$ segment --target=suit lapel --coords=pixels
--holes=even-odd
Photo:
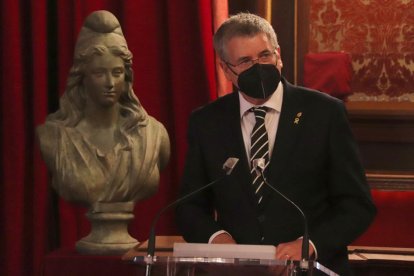
[[[278,128],[270,162],[267,172],[267,179],[270,184],[276,186],[281,182],[282,176],[287,173],[286,166],[289,164],[288,159],[295,147],[296,141],[302,127],[301,120],[305,114],[304,113],[304,103],[296,97],[294,87],[284,80],[283,81],[284,86],[283,93],[283,100],[281,113],[280,115]],[[269,197],[269,193],[273,193],[267,186],[265,190],[265,194],[263,205]]]
[[[229,97],[231,97],[227,103],[226,112],[225,117],[224,115],[223,120],[228,120],[223,124],[224,128],[222,130],[228,157],[235,157],[239,158],[239,162],[233,171],[232,176],[239,184],[244,193],[248,195],[253,206],[257,206],[251,186],[252,184],[251,176],[250,172],[250,168],[246,154],[243,137],[241,129],[240,116],[240,106],[239,102],[238,93],[234,93]]]

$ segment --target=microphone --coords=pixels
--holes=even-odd
[[[163,213],[170,208],[179,204],[195,195],[222,180],[226,177],[230,175],[235,167],[239,160],[238,158],[230,157],[225,162],[223,165],[223,169],[225,173],[224,175],[200,188],[185,195],[172,202],[157,213],[152,223],[148,241],[147,253],[147,257],[149,261],[146,266],[146,276],[149,276],[151,272],[151,267],[155,251],[155,227],[158,220]]]
[[[265,160],[264,158],[260,158],[258,159],[254,159],[252,163],[252,165],[256,172],[260,173],[261,176],[265,184],[274,191],[287,201],[297,209],[301,215],[303,219],[304,229],[303,239],[301,253],[301,267],[304,271],[308,269],[309,252],[309,236],[307,219],[304,213],[301,208],[290,199],[274,187],[268,183],[264,175],[264,171],[266,166],[265,164]]]

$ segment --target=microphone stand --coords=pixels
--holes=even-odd
[[[160,210],[156,215],[152,223],[148,241],[147,255],[146,276],[151,276],[151,270],[154,259],[155,249],[155,227],[160,217],[164,212],[172,207],[177,205],[190,198],[196,194],[212,186],[218,182],[222,181],[225,177],[229,176],[239,160],[238,158],[228,158],[223,166],[223,170],[225,171],[225,175],[190,193],[185,195],[169,204]]]
[[[259,171],[262,178],[265,184],[274,191],[291,204],[298,210],[301,215],[303,219],[304,231],[302,242],[300,268],[301,266],[302,271],[307,271],[309,268],[309,236],[307,219],[304,213],[301,208],[290,199],[269,183],[264,175],[265,164],[265,160],[262,158],[253,160],[253,165],[255,169]]]

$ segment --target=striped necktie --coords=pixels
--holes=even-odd
[[[258,204],[259,206],[263,197],[263,189],[264,181],[260,173],[257,172],[253,166],[253,160],[263,158],[265,161],[265,168],[267,167],[269,160],[269,144],[267,132],[265,126],[265,118],[267,110],[267,107],[255,107],[250,110],[255,114],[256,123],[253,128],[251,136],[250,160],[251,168],[251,173],[253,181],[252,187]]]

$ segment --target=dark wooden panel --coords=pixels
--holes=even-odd
[[[281,50],[281,56],[283,63],[282,75],[290,82],[294,83],[295,51],[295,1],[272,1],[272,17],[271,21],[272,25],[276,32]]]
[[[350,264],[355,276],[356,275],[388,276],[392,276],[394,275],[403,276],[414,275],[414,249],[410,248],[377,247],[348,246]]]
[[[359,146],[364,166],[368,174],[368,180],[373,188],[381,189],[414,190],[414,103],[406,102],[346,102],[351,126]]]
[[[366,170],[383,171],[414,171],[414,143],[392,143],[370,142],[359,142],[359,146],[362,158],[363,163]]]

